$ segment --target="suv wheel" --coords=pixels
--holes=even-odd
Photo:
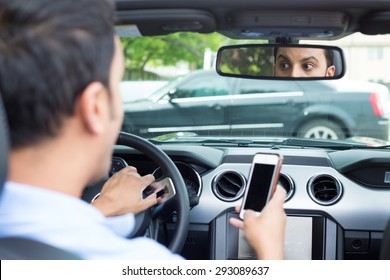
[[[323,139],[333,139],[335,140],[340,139],[344,139],[346,136],[341,127],[337,123],[326,120],[314,120],[307,123],[300,127],[297,133],[298,137],[310,138]]]

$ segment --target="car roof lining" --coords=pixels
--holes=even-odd
[[[333,15],[337,13],[342,13],[346,21],[337,28],[341,29],[331,37],[323,38],[328,40],[341,38],[355,32],[361,31],[366,34],[385,34],[390,33],[390,0],[349,0],[345,1],[331,0],[326,1],[296,0],[289,3],[284,0],[263,1],[255,0],[238,1],[234,0],[224,0],[223,4],[218,0],[174,0],[116,0],[117,14],[117,24],[136,24],[143,36],[163,35],[179,31],[190,31],[202,33],[219,32],[229,37],[238,38],[232,31],[240,29],[246,15],[250,15],[257,10],[260,16],[266,14],[268,18],[276,18],[271,24],[274,30],[286,30],[286,20],[278,26],[277,20],[283,12],[300,15],[308,15],[314,11],[318,12],[316,16],[312,18],[312,22],[318,19],[318,13]],[[258,23],[245,21],[247,29],[254,28],[259,31],[262,27]],[[305,25],[291,27],[294,35],[294,30],[299,32],[306,29],[310,31],[311,26]],[[255,35],[253,39],[263,39],[267,37]],[[305,37],[305,39],[323,39],[315,37]],[[246,35],[245,39],[252,39]]]
[[[146,36],[163,35],[180,31],[186,31],[204,33],[209,33],[214,32],[217,28],[215,19],[213,15],[206,11],[195,9],[144,9],[140,10],[133,10],[117,11],[117,25],[123,25],[132,24],[136,25],[142,35]]]

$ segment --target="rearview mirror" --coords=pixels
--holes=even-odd
[[[341,49],[336,47],[312,45],[272,44],[250,44],[248,45],[239,45],[222,47],[218,50],[216,66],[217,72],[223,76],[258,79],[338,79],[344,76],[345,70],[345,65],[343,53]]]

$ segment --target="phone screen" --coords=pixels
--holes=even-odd
[[[160,198],[158,202],[158,204],[164,203],[166,202],[175,196],[176,192],[175,188],[172,181],[169,177],[154,182],[146,188],[143,192],[144,197],[146,197],[151,194],[155,192],[156,192],[157,197]]]
[[[247,197],[244,206],[244,210],[249,209],[253,210],[257,212],[261,212],[267,201],[269,190],[270,192],[270,187],[274,171],[277,166],[270,164],[263,164],[255,163],[253,169],[251,179],[249,183]]]

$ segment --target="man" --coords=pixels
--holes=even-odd
[[[76,198],[80,197],[85,186],[103,178],[110,166],[112,149],[117,137],[123,118],[119,89],[119,84],[123,74],[123,59],[119,41],[113,34],[113,6],[107,1],[82,0],[56,1],[48,0],[30,1],[1,1],[2,12],[0,22],[1,46],[0,85],[9,123],[12,149],[10,154],[9,181],[5,186],[0,208],[0,235],[26,237],[42,241],[73,253],[82,258],[153,258],[157,255],[163,258],[179,258],[164,247],[148,239],[127,240],[119,237],[116,233],[127,234],[134,222],[133,216],[158,202],[154,194],[143,200],[141,191],[155,180],[152,175],[141,177],[133,167],[129,167],[116,174],[103,189],[101,197],[94,202],[96,209]],[[107,220],[103,216],[114,216]]]
[[[335,72],[335,67],[333,61],[333,50],[326,50],[319,48],[306,48],[284,47],[275,48],[275,65],[274,71],[276,77],[302,77],[306,78],[311,77],[333,77]]]
[[[15,236],[30,238],[55,246],[84,259],[182,259],[163,246],[147,238],[124,239],[134,222],[134,215],[157,203],[155,193],[144,199],[141,192],[155,180],[152,175],[140,176],[134,167],[128,167],[115,174],[105,185],[99,198],[91,205],[82,201],[80,197],[85,186],[100,180],[106,175],[110,167],[112,152],[123,118],[122,102],[120,97],[119,86],[124,70],[123,56],[119,40],[114,34],[113,27],[114,8],[110,0],[16,0],[10,1],[0,0],[0,87],[9,123],[11,142],[9,176],[0,203],[0,237]],[[235,225],[251,231],[251,224],[236,221]],[[269,207],[284,210],[280,199]],[[256,236],[250,235],[251,244],[256,244]]]

